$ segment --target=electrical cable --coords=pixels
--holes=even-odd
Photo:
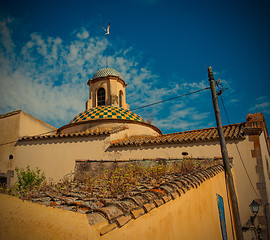
[[[158,104],[169,101],[182,97],[190,95],[201,92],[205,90],[210,89],[210,87],[206,87],[208,88],[199,89],[199,90],[188,93],[181,95],[175,97],[160,101],[153,103],[143,106],[133,109],[131,111],[139,109],[144,108]],[[49,131],[51,132],[46,132],[41,134],[35,135],[34,134],[34,138],[36,136],[41,136],[41,135],[53,132],[56,132],[54,131]],[[8,142],[6,143],[0,144],[0,146],[12,143],[17,142],[17,140],[15,141]]]
[[[253,190],[258,198],[260,199],[260,198],[252,182],[247,170],[242,157],[236,141],[235,139],[234,141],[235,145],[240,158],[242,164],[246,173],[250,183],[253,189]],[[229,125],[230,123],[230,122],[225,106],[221,95],[218,97],[220,97],[223,107],[228,123]]]
[[[190,95],[201,92],[205,90],[210,89],[210,87],[208,87],[195,91],[181,95],[175,97],[160,101],[153,103],[147,105],[132,109],[130,110],[132,111],[144,108],[158,104],[169,101],[179,98]]]
[[[54,131],[51,131],[39,134],[35,135],[32,136],[35,137],[43,135],[49,133],[55,132],[57,130],[52,130]],[[0,146],[1,146],[13,143],[17,142],[19,140],[15,140],[10,142],[0,144]]]

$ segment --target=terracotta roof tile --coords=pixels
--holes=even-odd
[[[118,140],[112,142],[111,147],[131,146],[131,145],[135,146],[149,144],[179,143],[190,142],[209,141],[218,139],[218,133],[217,128],[205,128],[207,129],[202,129],[183,132],[168,134],[157,136],[142,136],[132,137],[128,139]],[[245,123],[241,123],[239,124],[234,124],[223,126],[224,134],[225,138],[232,139],[243,138],[244,136]]]
[[[108,135],[122,131],[129,128],[125,125],[121,125],[116,127],[98,128],[91,130],[88,129],[83,131],[73,133],[57,134],[38,135],[34,136],[27,136],[23,137],[18,141],[29,140],[50,139],[57,138],[76,137],[78,137],[95,136],[100,135]]]
[[[168,175],[164,180],[165,182],[157,186],[146,186],[142,185],[137,194],[126,197],[122,199],[116,199],[107,200],[102,203],[95,199],[95,202],[91,202],[91,198],[87,197],[85,192],[75,192],[71,191],[63,196],[53,192],[47,193],[39,193],[38,198],[32,198],[32,202],[39,202],[48,206],[66,209],[67,210],[72,210],[76,209],[75,211],[86,214],[90,225],[102,223],[102,226],[99,230],[101,236],[111,231],[116,228],[120,228],[126,224],[132,219],[136,219],[162,205],[179,197],[184,194],[189,190],[197,187],[206,180],[213,177],[224,170],[221,165],[216,165],[200,171],[187,174],[176,174]]]

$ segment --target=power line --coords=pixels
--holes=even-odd
[[[235,139],[234,141],[235,145],[240,158],[240,159],[245,171],[251,185],[253,189],[253,190],[257,196],[259,198],[260,198],[252,182],[247,170],[242,157],[236,141]],[[220,97],[224,111],[228,122],[229,125],[230,123],[230,122],[227,111],[226,110],[221,94]]]
[[[153,103],[143,106],[133,109],[131,111],[144,108],[158,104],[169,101],[179,98],[190,95],[201,92],[205,90],[207,90],[211,88],[209,87],[205,87],[207,88],[200,89],[196,91],[191,92],[184,94],[171,98],[164,100]],[[9,142],[1,144],[0,145],[0,146],[9,144],[17,142],[17,140]],[[51,132],[47,132],[36,135],[34,135],[34,137],[53,132],[56,132],[54,131],[49,131]]]
[[[210,89],[210,87],[208,87],[195,91],[181,95],[175,97],[160,101],[153,103],[147,105],[132,109],[131,111],[132,111],[144,108],[158,104],[173,100],[179,98],[190,95],[201,92],[205,90]]]
[[[35,137],[40,136],[45,134],[54,132],[57,130],[53,130],[53,131],[46,132],[32,136]],[[1,144],[0,145],[1,146],[13,143],[17,142],[19,140],[15,140],[13,141]]]
[[[1,144],[0,145],[0,146],[9,144],[17,142],[17,140],[9,142]]]

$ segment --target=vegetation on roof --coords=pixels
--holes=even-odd
[[[83,175],[76,179],[70,180],[66,178],[55,184],[44,180],[40,186],[31,184],[26,188],[7,189],[1,188],[1,192],[14,195],[24,200],[27,200],[44,205],[85,214],[90,225],[101,223],[105,224],[99,231],[101,236],[113,230],[118,227],[122,227],[132,219],[136,219],[166,203],[179,197],[192,189],[197,188],[205,181],[224,171],[220,164],[220,160],[198,159],[185,159],[173,164],[158,165],[147,167],[143,167],[139,165],[130,165],[126,167],[103,172],[95,177]]]
[[[81,198],[85,198],[108,199],[114,198],[119,199],[134,193],[139,189],[143,189],[146,185],[154,187],[167,182],[171,175],[181,175],[202,170],[207,167],[200,161],[192,159],[186,159],[170,165],[165,165],[161,164],[153,166],[144,167],[136,164],[121,168],[117,168],[112,170],[106,170],[94,177],[84,174],[74,179],[65,178],[58,182],[54,183],[46,178],[40,169],[32,170],[29,166],[25,169],[17,169],[18,179],[17,185],[11,189],[7,189],[2,186],[0,192],[14,195],[25,200],[30,200],[46,196],[58,201],[62,204],[64,204],[66,198],[74,194],[81,195]]]

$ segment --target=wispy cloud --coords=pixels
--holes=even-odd
[[[269,115],[270,113],[270,98],[267,96],[261,96],[256,99],[255,103],[249,110],[253,112],[261,112],[266,115]]]
[[[205,82],[191,83],[183,81],[181,84],[171,83],[162,88],[156,86],[160,79],[159,75],[154,74],[149,67],[141,62],[141,56],[137,57],[131,46],[116,49],[113,43],[108,42],[106,37],[94,36],[83,27],[73,34],[73,38],[69,41],[64,41],[58,37],[44,36],[38,33],[29,34],[29,40],[20,46],[15,46],[11,32],[17,30],[10,27],[13,19],[5,19],[0,22],[0,78],[1,86],[0,90],[1,100],[0,112],[2,113],[21,108],[25,111],[57,127],[66,124],[78,113],[84,110],[84,104],[88,97],[88,90],[87,81],[94,73],[108,62],[109,66],[118,70],[128,84],[127,91],[127,101],[130,105],[131,109],[137,107],[206,87]],[[164,130],[169,129],[183,130],[194,127],[199,126],[208,115],[208,113],[201,114],[196,104],[191,108],[186,98],[180,102],[167,105],[160,105],[138,112],[144,117],[153,119],[153,123]],[[198,99],[198,94],[190,97],[191,101]]]

